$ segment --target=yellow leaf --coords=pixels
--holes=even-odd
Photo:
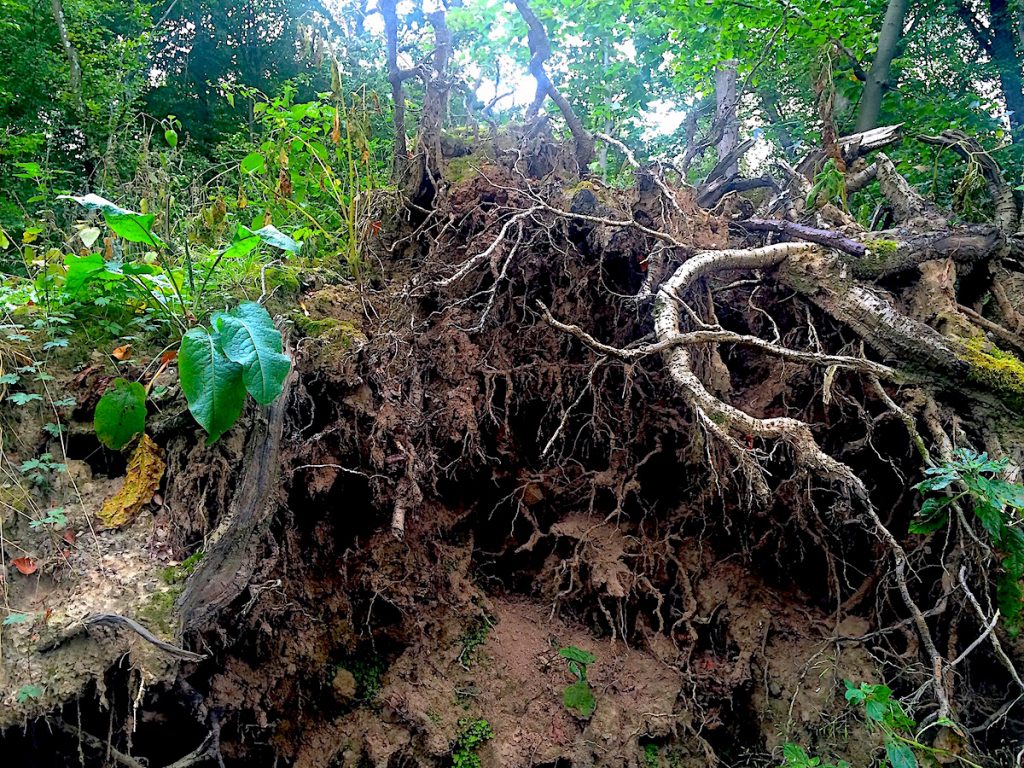
[[[126,476],[122,488],[105,502],[98,516],[103,525],[110,528],[116,528],[131,522],[145,504],[151,501],[158,488],[166,467],[163,457],[163,451],[144,433],[128,464]]]

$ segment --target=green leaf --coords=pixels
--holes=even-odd
[[[896,741],[892,739],[887,739],[885,743],[886,753],[887,759],[891,768],[917,768],[917,761],[915,755],[908,745]]]
[[[975,515],[976,515],[984,528],[995,541],[999,542],[1001,530],[1003,526],[1003,517],[1001,508],[993,504],[986,499],[978,503],[974,510]]]
[[[172,149],[176,147],[178,142],[178,135],[176,131],[172,129],[167,129],[164,133],[165,140]]]
[[[596,700],[589,684],[585,681],[579,681],[566,687],[563,694],[563,702],[565,707],[577,713],[580,717],[588,718],[592,715],[596,708]]]
[[[940,529],[947,523],[948,515],[946,508],[951,499],[947,497],[933,497],[925,500],[919,512],[910,525],[909,532],[915,534],[928,534]]]
[[[88,210],[100,210],[108,226],[118,235],[128,241],[148,244],[157,247],[163,247],[164,243],[152,230],[155,214],[143,214],[122,208],[114,203],[92,193],[82,196],[60,195],[57,199],[71,199]]]
[[[559,649],[559,656],[586,665],[592,664],[596,660],[595,656],[575,646],[570,646]]]
[[[42,400],[42,396],[35,393],[29,393],[17,392],[8,396],[9,400],[17,405],[24,405],[29,402]]]
[[[298,253],[302,245],[290,237],[284,234],[272,225],[267,225],[257,230],[253,233],[264,242],[285,251],[292,253]]]
[[[270,314],[261,306],[253,302],[245,302],[227,314],[219,313],[213,317],[213,324],[219,335],[220,346],[227,358],[242,367],[245,386],[249,393],[262,405],[268,405],[280,395],[291,364],[290,358],[282,353],[281,333],[274,327]]]
[[[82,257],[71,255],[65,256],[64,262],[67,270],[63,287],[65,293],[72,295],[76,294],[86,282],[107,268],[105,262],[101,254],[95,253]]]
[[[228,258],[239,258],[245,256],[259,244],[260,240],[254,231],[243,225],[239,224],[232,239],[231,244],[223,252],[223,257]]]
[[[872,700],[868,700],[866,703],[865,710],[868,718],[876,722],[881,722],[884,720],[887,708],[883,702]]]
[[[236,422],[243,408],[246,394],[242,366],[226,357],[220,346],[218,339],[204,328],[193,328],[183,337],[178,359],[180,382],[191,412],[196,420],[208,433],[208,444],[213,443]]]
[[[117,378],[105,392],[97,404],[94,416],[94,429],[99,440],[108,447],[115,450],[120,450],[134,437],[145,430],[146,412],[146,391],[142,384]]]
[[[266,167],[266,163],[263,155],[257,152],[251,152],[240,162],[240,167],[243,172],[250,173],[262,173]]]
[[[281,232],[271,225],[255,230],[240,224],[237,228],[230,245],[223,253],[224,258],[239,258],[248,254],[261,242],[269,244],[295,254],[301,249],[301,244]]]
[[[17,695],[17,703],[23,703],[29,699],[36,699],[41,697],[43,693],[42,688],[37,685],[32,684],[22,686]]]

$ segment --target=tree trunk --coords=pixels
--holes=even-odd
[[[725,157],[738,145],[739,123],[737,117],[737,61],[733,59],[720,62],[716,70],[716,119],[722,127],[722,132],[717,147],[718,159]],[[738,164],[733,162],[724,170],[723,177],[728,178],[738,174]]]
[[[991,41],[992,55],[998,70],[1001,88],[1003,92],[1011,130],[1015,142],[1020,142],[1024,136],[1024,86],[1022,82],[1021,63],[1017,56],[1013,18],[1007,0],[990,0],[989,6],[992,31]]]
[[[398,21],[396,7],[396,0],[383,0],[378,6],[384,19],[387,50],[388,79],[392,89],[393,111],[393,126],[395,131],[392,176],[395,181],[401,178],[408,161],[408,154],[405,121],[405,102],[404,81],[409,75],[398,66]]]
[[[878,48],[867,77],[863,92],[855,130],[859,132],[870,130],[878,125],[883,95],[889,87],[891,64],[896,55],[903,32],[903,27],[909,6],[909,0],[889,0],[882,28],[879,37]]]
[[[51,0],[52,13],[54,18],[69,67],[69,88],[79,109],[83,108],[84,104],[82,94],[82,73],[78,53],[70,39],[66,24],[62,0]]]

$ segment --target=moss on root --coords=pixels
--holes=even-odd
[[[177,629],[177,618],[175,612],[175,602],[181,591],[181,586],[176,586],[150,594],[138,609],[138,619],[142,623],[156,635],[166,638],[174,637]]]
[[[1014,355],[1001,349],[980,336],[962,341],[962,360],[968,364],[968,377],[974,383],[999,394],[1015,410],[1024,411],[1024,363]]]
[[[365,341],[366,337],[362,330],[353,322],[330,317],[315,319],[307,317],[299,312],[294,315],[295,326],[306,336],[323,340],[339,345],[344,349],[348,349],[357,343]]]

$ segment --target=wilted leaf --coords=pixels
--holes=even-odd
[[[126,476],[122,488],[105,502],[98,516],[103,525],[110,528],[120,527],[132,521],[143,506],[152,499],[158,488],[166,467],[161,449],[144,433],[128,464]]]
[[[119,361],[124,361],[130,357],[132,348],[130,344],[127,344],[116,347],[111,353],[114,358]]]
[[[102,234],[101,230],[97,227],[84,227],[77,232],[79,237],[87,248],[92,248],[92,247]]]
[[[11,560],[11,564],[23,575],[30,575],[34,573],[38,570],[38,566],[34,559],[27,557],[19,557]]]

